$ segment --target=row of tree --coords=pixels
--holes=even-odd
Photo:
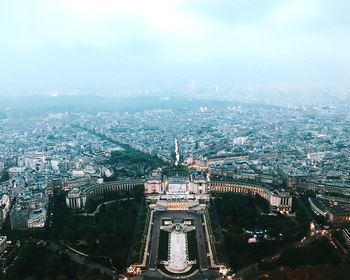
[[[293,219],[279,215],[275,216],[261,214],[269,211],[268,203],[263,199],[259,197],[254,197],[237,194],[221,194],[216,197],[214,206],[218,216],[222,229],[224,237],[224,245],[227,252],[229,263],[233,268],[239,268],[253,263],[259,261],[264,258],[276,254],[286,245],[301,239],[307,232],[309,225],[308,221],[304,217],[299,219]],[[248,239],[254,236],[250,232],[254,232],[258,235],[258,243],[248,243]]]
[[[97,271],[78,265],[71,261],[67,255],[51,252],[43,245],[32,241],[24,244],[20,249],[17,255],[17,259],[12,266],[9,266],[7,273],[0,279],[9,280],[14,280],[23,279],[34,280],[38,279],[47,280],[68,280],[72,279],[101,280],[111,279],[102,275]]]

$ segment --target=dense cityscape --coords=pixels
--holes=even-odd
[[[349,2],[344,0],[249,0],[127,0],[0,0],[0,280],[262,280],[337,280],[350,278],[350,39]]]
[[[98,111],[96,107],[92,112],[69,112],[31,113],[4,107],[0,126],[1,140],[0,158],[2,215],[1,220],[1,262],[4,279],[12,279],[37,275],[48,276],[45,271],[20,275],[13,272],[30,245],[32,250],[43,250],[76,265],[69,271],[60,271],[65,280],[76,276],[79,270],[84,280],[90,273],[93,279],[125,278],[154,279],[165,277],[200,277],[238,279],[254,279],[261,273],[274,275],[276,268],[284,265],[292,269],[288,274],[299,273],[292,270],[306,264],[321,265],[327,263],[333,266],[348,263],[350,212],[350,182],[349,105],[288,106],[204,100],[191,101],[187,107],[178,108],[177,101],[167,97],[168,109],[146,107],[142,110]],[[159,255],[163,254],[162,242],[170,242],[164,235],[165,229],[178,238],[171,228],[173,222],[185,234],[191,261],[178,270],[179,265],[170,258],[163,269],[155,248],[160,247]],[[119,223],[113,227],[124,227],[125,231],[104,228],[100,221],[113,218],[111,209],[124,209],[125,205],[118,203],[132,203],[126,207],[136,208],[128,215],[135,217],[129,227]],[[305,247],[311,247],[310,258],[318,259],[311,264],[307,260],[292,264],[293,257],[286,258],[286,254],[298,254]],[[314,253],[312,247],[323,247],[335,257],[322,258],[322,253]],[[236,242],[244,246],[244,258],[231,250],[242,250],[230,242]],[[194,228],[198,237],[208,238],[197,246],[192,232]],[[123,251],[122,255],[103,247],[118,243],[115,248]],[[183,225],[173,218],[180,214],[184,212]],[[254,212],[239,213],[250,204]],[[228,220],[231,215],[237,215],[235,226]],[[204,222],[203,232],[198,229],[197,220]],[[157,232],[154,228],[156,223],[164,223]],[[157,102],[165,97],[152,97]],[[284,228],[280,233],[278,228],[282,223]],[[101,257],[111,259],[107,264]],[[288,252],[293,245],[295,252]],[[315,275],[311,268],[308,275]],[[119,242],[123,238],[124,248]]]

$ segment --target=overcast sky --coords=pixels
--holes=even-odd
[[[264,83],[281,83],[330,86],[349,86],[350,68],[350,21],[349,0],[176,0],[14,0],[0,0],[0,85],[41,85],[56,88],[68,86],[110,86],[150,84],[162,85],[165,81],[189,80],[227,84],[250,80],[258,80]]]

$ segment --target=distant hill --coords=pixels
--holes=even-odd
[[[24,114],[37,115],[46,115],[47,113],[74,112],[97,112],[101,111],[138,112],[149,110],[167,110],[171,109],[175,110],[198,109],[201,107],[205,107],[213,109],[224,108],[235,105],[230,102],[218,100],[202,99],[194,99],[186,97],[162,97],[158,96],[154,97],[150,96],[119,97],[113,96],[114,97],[91,95],[65,95],[53,97],[49,96],[32,95],[26,96],[0,97],[0,103],[5,107],[9,107]]]

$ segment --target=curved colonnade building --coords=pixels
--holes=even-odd
[[[145,180],[136,179],[138,180],[116,181],[104,183],[96,184],[88,186],[78,188],[78,186],[70,190],[66,197],[66,203],[67,207],[74,209],[81,209],[85,207],[87,202],[90,198],[94,198],[103,197],[104,194],[112,192],[125,191],[132,191],[136,189],[136,188],[140,189],[144,189],[145,184]]]
[[[258,195],[268,201],[272,210],[282,212],[290,212],[292,208],[292,195],[287,191],[283,189],[277,189],[267,185],[263,185],[251,184],[243,182],[219,181],[197,180],[190,178],[188,181],[184,182],[184,189],[188,196],[208,194],[209,193],[220,193],[229,192],[240,193],[250,195]],[[146,194],[165,194],[169,189],[169,180],[164,181],[160,177],[157,181],[155,178],[150,178],[146,180],[140,179],[124,181],[116,181],[105,183],[97,184],[85,187],[71,189],[66,197],[67,207],[74,209],[81,209],[85,207],[88,199],[101,197],[105,194],[110,192],[127,191],[132,191],[136,189],[143,189]]]
[[[263,198],[269,202],[270,207],[272,211],[290,212],[292,208],[292,196],[290,192],[283,189],[277,189],[264,184],[265,185],[258,185],[246,183],[239,182],[221,181],[214,181],[209,183],[208,189],[212,192],[229,192],[240,193],[254,196],[257,195]]]

